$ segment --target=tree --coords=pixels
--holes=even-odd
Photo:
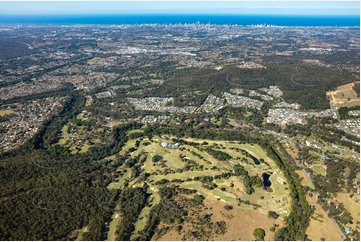
[[[170,180],[165,179],[161,179],[161,180],[155,182],[156,185],[162,185],[170,182],[168,181]]]
[[[253,233],[254,237],[255,235],[256,240],[262,240],[263,242],[265,235],[266,235],[264,230],[261,228],[256,228]]]
[[[270,218],[276,219],[280,216],[275,212],[273,211],[269,211],[268,214],[269,219]]]

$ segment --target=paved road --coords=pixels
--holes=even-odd
[[[336,222],[332,217],[331,219],[333,223],[334,223],[336,228],[337,228],[337,230],[343,239],[347,238],[346,237]]]
[[[281,137],[281,138],[285,139],[299,147],[301,149],[303,149],[304,145],[303,147],[302,145],[297,143],[292,140],[277,133],[270,131],[265,131],[269,134],[270,134]],[[316,190],[311,178],[310,177],[309,173],[303,168],[302,170],[305,174],[307,178],[311,185],[311,187],[315,192],[317,194],[319,193]],[[338,232],[343,239],[347,238],[346,237],[341,229],[333,218],[331,218],[331,219],[335,226]],[[302,157],[300,157],[300,162],[302,165]]]

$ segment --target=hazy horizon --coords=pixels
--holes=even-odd
[[[87,14],[91,15],[118,14],[224,14],[255,15],[302,15],[325,16],[360,16],[360,3],[357,1],[291,1],[286,2],[274,1],[268,1],[262,2],[258,1],[252,2],[231,2],[191,1],[153,1],[113,2],[80,1],[74,2],[48,1],[45,2],[27,1],[7,2],[0,2],[0,15],[82,15]]]

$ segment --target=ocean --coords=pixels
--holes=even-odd
[[[149,15],[141,14],[130,14],[116,15],[112,15],[24,15],[20,16],[10,15],[0,15],[0,24],[46,24],[57,25],[86,24],[148,24],[187,24],[194,23],[223,25],[224,24],[251,25],[262,24],[282,26],[360,26],[360,16],[303,16],[259,15],[221,15],[199,14],[153,14]]]

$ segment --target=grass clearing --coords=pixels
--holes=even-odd
[[[79,241],[85,240],[83,238],[83,234],[87,232],[89,232],[89,230],[88,226],[83,227],[82,229],[78,230],[78,236],[76,240]]]
[[[274,220],[265,215],[258,212],[240,207],[233,207],[233,210],[228,211],[224,208],[225,204],[224,202],[220,201],[205,199],[204,202],[205,208],[204,213],[212,214],[211,221],[215,223],[221,221],[225,221],[227,229],[224,234],[217,235],[213,232],[208,240],[230,241],[231,240],[248,241],[252,241],[255,239],[253,232],[255,228],[263,228],[266,233],[265,240],[273,240],[275,232],[271,232],[270,229],[277,223],[281,229],[284,225],[283,219],[279,218]],[[187,221],[183,227],[181,234],[171,229],[157,240],[167,241],[182,240],[183,236],[193,230],[190,222]]]
[[[110,189],[120,189],[124,187],[125,181],[131,178],[131,171],[130,169],[126,169],[128,170],[121,176],[119,176],[119,181],[110,183],[107,188]]]
[[[109,225],[109,229],[107,239],[107,241],[115,241],[116,239],[115,230],[116,232],[117,226],[121,218],[121,216],[120,212],[116,211],[112,216],[112,217],[111,221]]]
[[[0,110],[0,117],[3,117],[9,115],[14,114],[16,113],[12,110],[8,109],[4,110]]]
[[[311,186],[312,186],[305,173],[301,170],[296,170],[296,173],[299,175],[302,187],[303,186],[307,186],[311,188]]]
[[[306,231],[306,235],[307,234],[309,239],[319,241],[323,238],[327,241],[341,241],[343,240],[341,236],[338,232],[336,226],[328,216],[327,214],[317,202],[317,198],[315,196],[311,197],[307,195],[306,197],[308,202],[310,205],[315,207],[315,209],[314,213],[311,217],[309,225]]]
[[[65,145],[66,142],[69,138],[69,133],[67,132],[68,130],[68,125],[64,125],[62,128],[61,133],[61,137],[63,138],[59,139],[59,142],[57,142],[61,145]]]
[[[80,126],[75,125],[73,122],[69,122],[62,127],[61,133],[61,137],[58,142],[58,144],[64,146],[70,150],[71,154],[82,153],[86,153],[92,145],[101,144],[105,142],[102,138],[103,136],[103,132],[107,132],[103,128],[99,128],[93,127],[91,134],[88,127],[80,125]],[[83,116],[78,115],[78,119],[82,119]]]
[[[310,165],[310,167],[313,171],[314,173],[319,174],[323,176],[326,176],[326,169],[327,169],[326,165],[320,164],[314,164]]]
[[[145,131],[142,129],[135,129],[127,131],[127,135],[137,133],[142,133]]]
[[[307,200],[310,205],[315,207],[315,210],[313,214],[310,219],[310,223],[306,231],[309,239],[314,240],[320,240],[323,238],[328,241],[338,241],[343,240],[339,234],[335,225],[332,221],[327,214],[317,202],[317,199],[314,194],[312,198],[310,195],[306,195]],[[296,170],[296,173],[300,176],[301,180],[301,185],[304,186],[312,187],[310,182],[307,178],[306,174],[301,170]]]
[[[347,226],[351,227],[351,229],[355,229],[357,225],[357,222],[360,222],[360,202],[357,195],[355,195],[352,197],[350,197],[350,194],[346,193],[339,193],[336,198],[339,201],[337,202],[343,203],[344,206],[347,211],[350,212],[353,219],[353,224],[348,224]]]

